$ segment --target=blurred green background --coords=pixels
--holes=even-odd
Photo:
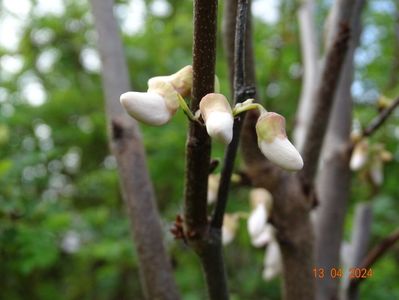
[[[100,73],[101,64],[96,47],[96,34],[93,28],[93,20],[87,0],[1,0],[0,8],[0,299],[142,299],[135,254],[130,236],[128,220],[118,187],[115,159],[108,152]],[[115,13],[120,23],[132,84],[135,90],[145,91],[148,77],[172,73],[191,62],[192,26],[192,0],[133,0],[116,2]],[[300,90],[302,74],[296,11],[299,2],[292,0],[254,1],[253,6],[257,81],[260,98],[269,110],[277,111],[287,117],[289,129],[293,126]],[[162,215],[167,246],[172,257],[177,281],[185,300],[205,299],[205,290],[197,258],[183,243],[174,241],[168,230],[182,207],[184,152],[187,122],[181,111],[170,124],[161,128],[141,127],[147,153],[149,167],[156,191],[158,205]],[[356,53],[356,76],[353,86],[356,124],[366,124],[377,112],[376,101],[380,94],[391,98],[399,94],[399,4],[394,0],[369,0],[364,16],[364,28],[360,47]],[[395,159],[385,167],[385,181],[377,193],[373,193],[364,176],[354,174],[346,236],[349,237],[354,204],[366,200],[373,200],[375,217],[372,242],[377,242],[398,226],[399,214],[398,162],[399,114],[397,110],[387,124],[373,137],[373,141],[385,143]],[[237,237],[225,250],[232,299],[280,299],[279,278],[267,283],[262,278],[264,249],[255,249],[250,244],[245,221],[241,221]],[[362,299],[399,299],[399,247],[397,246],[374,266],[374,274],[361,288]],[[218,34],[217,73],[221,82],[222,92],[228,95],[227,67],[222,47],[222,35]],[[228,212],[249,211],[248,190],[241,189],[231,195]],[[321,29],[331,1],[319,1],[317,21]],[[212,156],[222,158],[223,149],[215,144]],[[223,0],[218,13],[221,20]]]

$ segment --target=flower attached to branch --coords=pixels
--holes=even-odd
[[[210,93],[201,99],[200,105],[200,109],[201,115],[205,123],[208,134],[213,138],[225,144],[229,144],[231,142],[233,134],[233,125],[234,121],[231,108],[229,103],[225,96],[221,94],[214,93]]]
[[[285,118],[277,113],[271,112],[264,112],[259,118],[256,125],[256,130],[258,138],[258,144],[261,151],[269,160],[284,169],[291,171],[297,171],[303,168],[303,161],[301,156],[294,146],[290,142],[287,137],[285,129]]]
[[[181,104],[180,101],[181,95],[184,96],[191,94],[192,84],[192,66],[186,66],[174,74],[167,76],[160,76],[151,78],[148,82],[148,89],[146,93],[136,92],[128,92],[121,95],[120,102],[129,115],[138,120],[149,125],[158,126],[166,124],[174,115]]]

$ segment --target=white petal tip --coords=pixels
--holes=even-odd
[[[282,168],[289,171],[298,171],[302,169],[304,164],[301,156],[296,149],[287,138],[276,137],[271,143],[265,141],[261,141],[259,144],[260,149],[265,156],[271,161]]]
[[[231,141],[233,136],[233,125],[234,121],[232,115],[226,112],[213,112],[209,114],[209,115],[206,121],[206,126],[208,134],[213,138],[221,142],[227,146]]]
[[[160,95],[156,93],[127,92],[120,96],[120,100],[121,104],[128,114],[135,119],[146,124],[156,126],[160,126],[166,124],[171,118],[173,114],[169,111],[164,98]]]

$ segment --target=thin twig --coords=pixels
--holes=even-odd
[[[234,64],[235,68],[234,75],[234,104],[240,103],[249,98],[253,98],[255,95],[255,89],[246,86],[245,75],[245,45],[246,29],[248,14],[248,0],[239,0],[237,9],[235,39],[235,51]],[[240,133],[245,114],[245,113],[235,119],[233,129],[233,138],[231,142],[228,146],[225,154],[218,191],[217,201],[211,222],[211,226],[215,228],[221,228],[223,224],[223,219],[227,201],[234,164],[239,142]]]
[[[361,269],[363,268],[368,269],[372,267],[391,247],[399,240],[399,229],[397,229],[387,237],[385,238],[368,253],[362,263],[359,267]],[[353,278],[350,282],[350,289],[356,288],[356,286],[360,284],[365,278]]]
[[[399,97],[397,97],[388,107],[383,110],[372,120],[368,126],[364,129],[363,134],[364,137],[367,137],[371,135],[382,125],[395,109],[399,104]]]
[[[98,37],[98,48],[103,62],[102,74],[103,86],[105,94],[106,113],[110,131],[109,139],[112,152],[117,161],[121,190],[127,209],[131,225],[139,266],[141,283],[145,298],[150,299],[176,300],[180,298],[178,290],[174,281],[171,263],[163,242],[163,233],[152,184],[148,172],[142,139],[136,122],[124,112],[118,100],[120,94],[130,89],[128,70],[123,50],[121,38],[118,32],[118,25],[113,14],[114,0],[92,0],[91,4],[94,21]]]

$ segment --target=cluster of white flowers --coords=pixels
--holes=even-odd
[[[252,100],[237,105],[235,109],[232,109],[228,101],[224,95],[217,93],[211,93],[202,98],[199,104],[199,112],[194,114],[188,108],[182,97],[190,95],[192,89],[193,75],[193,71],[191,66],[186,66],[174,74],[167,76],[160,76],[154,77],[148,80],[148,89],[146,93],[132,91],[122,94],[120,98],[121,103],[129,115],[138,120],[149,125],[160,126],[169,122],[180,106],[184,109],[187,114],[193,119],[197,119],[201,116],[210,137],[227,145],[231,142],[233,135],[233,131],[234,117],[239,113],[252,108],[259,108],[260,104],[252,105]],[[284,117],[276,113],[266,111],[265,109],[261,108],[261,114],[256,125],[256,131],[258,138],[258,144],[261,151],[270,161],[283,168],[290,171],[295,171],[300,170],[303,166],[303,162],[302,158],[298,152],[288,139],[285,130],[285,121]],[[215,76],[215,86],[218,86],[218,80]]]
[[[247,225],[252,245],[258,248],[267,246],[266,249],[264,261],[263,278],[266,280],[270,280],[280,274],[282,269],[282,260],[279,246],[275,236],[275,228],[268,221],[272,208],[273,199],[271,194],[266,189],[260,188],[255,188],[250,193],[250,202],[252,210],[248,219]]]

